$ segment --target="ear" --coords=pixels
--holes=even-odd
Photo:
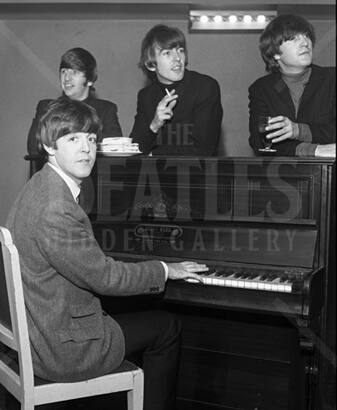
[[[156,70],[156,65],[154,63],[148,62],[146,63],[145,64],[146,68],[150,71],[155,72]]]
[[[55,148],[47,146],[48,145],[43,144],[44,149],[48,154],[50,156],[54,156],[55,154]]]

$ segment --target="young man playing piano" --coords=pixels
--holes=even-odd
[[[145,401],[144,410],[171,410],[175,408],[175,384],[178,362],[180,325],[172,316],[164,312],[152,311],[118,314],[111,317],[102,310],[101,303],[97,295],[116,296],[158,293],[163,291],[167,279],[200,278],[195,272],[206,270],[205,266],[193,262],[171,263],[156,261],[133,263],[123,263],[106,256],[96,242],[88,217],[76,200],[79,194],[82,180],[89,176],[95,161],[97,133],[101,125],[95,110],[81,102],[62,97],[50,104],[39,125],[38,137],[48,156],[48,162],[27,183],[13,205],[6,224],[19,251],[34,369],[36,375],[49,380],[74,381],[98,376],[116,369],[125,357],[137,351],[144,351],[142,367],[145,375]]]
[[[141,56],[139,65],[150,79],[152,83],[138,92],[137,111],[133,128],[130,136],[134,142],[138,143],[141,151],[146,154],[161,155],[184,155],[207,156],[217,155],[223,113],[219,86],[216,80],[209,76],[192,71],[186,70],[187,60],[186,41],[184,35],[179,29],[157,24],[148,32],[143,40],[141,50]]]

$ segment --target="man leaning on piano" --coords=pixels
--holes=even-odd
[[[259,45],[261,54],[269,74],[256,80],[249,88],[249,126],[250,132],[249,143],[256,153],[263,151],[263,142],[259,132],[258,119],[259,115],[269,116],[269,122],[266,128],[267,134],[266,138],[272,142],[272,148],[276,151],[276,155],[287,156],[299,156],[336,157],[336,92],[335,67],[322,67],[312,63],[315,40],[315,34],[313,26],[303,17],[295,15],[279,15],[268,24],[261,36]]]

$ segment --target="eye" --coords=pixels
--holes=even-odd
[[[169,56],[171,54],[171,50],[165,49],[166,50],[162,50],[162,55],[167,56]]]
[[[185,48],[181,47],[178,49],[179,53],[185,53]]]
[[[89,135],[88,139],[90,143],[95,144],[97,143],[97,136],[94,134],[90,134],[92,135]]]

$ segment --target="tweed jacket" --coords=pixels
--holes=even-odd
[[[121,137],[122,133],[117,114],[117,105],[109,101],[96,98],[91,94],[89,94],[88,98],[83,101],[95,109],[102,123],[102,131],[100,139],[107,137]],[[28,134],[27,143],[27,150],[30,155],[37,155],[41,153],[38,150],[36,137],[39,121],[42,116],[46,111],[52,99],[43,99],[37,104],[35,116],[33,120]],[[64,98],[68,98],[65,95]]]
[[[118,324],[102,310],[100,300],[97,295],[124,296],[128,295],[157,293],[163,291],[165,284],[165,271],[160,261],[133,263],[122,263],[104,255],[94,237],[89,219],[81,207],[74,199],[63,179],[46,163],[41,171],[37,172],[27,183],[13,205],[6,224],[18,249],[22,274],[29,333],[35,374],[46,379],[60,381],[74,381],[97,376],[104,374],[119,366],[124,357],[124,337]]]
[[[304,123],[309,125],[311,131],[313,144],[326,144],[335,142],[336,134],[336,107],[335,68],[331,67],[321,67],[316,65],[312,65],[312,70],[309,81],[305,87],[298,109],[297,117],[295,113],[295,108],[290,95],[288,87],[282,79],[279,72],[270,74],[259,79],[252,84],[249,88],[249,128],[250,132],[249,141],[251,147],[258,153],[258,149],[263,147],[258,131],[257,118],[259,114],[274,116],[282,115],[297,123]],[[296,147],[301,141],[288,139],[274,145],[277,150],[277,155],[294,156],[296,151]]]
[[[162,84],[156,80],[138,92],[137,111],[134,124],[130,136],[134,142],[139,143],[140,149],[145,155],[151,152],[155,155],[186,155],[209,156],[217,155],[223,114],[219,84],[214,78],[194,71],[186,70],[182,80],[170,85]],[[157,133],[151,131],[150,126],[155,114],[158,103],[165,97],[165,87],[170,91],[174,89],[178,96],[177,103],[173,110],[174,115],[171,120],[167,121]]]

